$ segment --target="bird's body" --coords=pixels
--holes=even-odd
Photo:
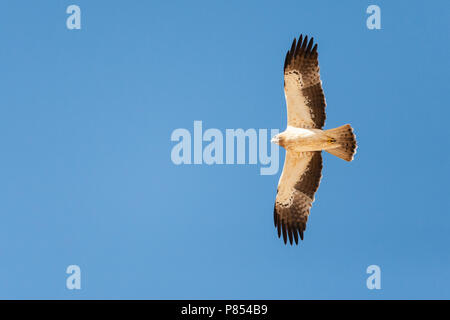
[[[272,142],[278,144],[286,149],[286,156],[282,174],[279,181],[274,210],[274,223],[278,230],[278,236],[283,235],[284,242],[298,243],[298,237],[303,238],[311,207],[322,176],[322,149],[346,161],[352,161],[356,150],[356,140],[352,127],[348,124],[333,129],[323,130],[326,116],[325,110],[326,104],[319,73],[317,44],[313,46],[313,38],[308,43],[308,37],[300,36],[297,43],[295,38],[290,49],[287,53],[284,66],[284,84],[287,109],[288,124],[285,131],[273,137]]]
[[[312,151],[319,151],[334,148],[333,142],[334,140],[332,137],[327,135],[324,130],[318,129],[313,129],[299,128],[291,126],[288,126],[287,129],[278,136],[279,138],[278,144],[286,149],[286,150],[298,153]]]

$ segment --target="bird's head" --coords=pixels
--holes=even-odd
[[[281,134],[276,134],[278,135],[273,136],[271,140],[271,143],[278,144],[276,145],[281,145],[281,141],[282,139],[280,135]]]
[[[286,148],[286,136],[283,131],[283,133],[278,134],[272,137],[271,142],[280,146]]]

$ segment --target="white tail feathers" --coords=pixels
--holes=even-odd
[[[348,161],[352,161],[355,154],[357,146],[356,139],[355,135],[352,128],[349,124],[347,124],[340,127],[332,129],[326,130],[325,129],[325,133],[332,139],[333,143],[329,148],[324,150],[344,160]]]

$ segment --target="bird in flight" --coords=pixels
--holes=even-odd
[[[318,188],[322,174],[322,149],[346,161],[352,161],[357,148],[355,136],[352,127],[348,124],[333,129],[323,130],[326,115],[325,110],[326,104],[319,72],[317,44],[313,45],[313,37],[308,41],[308,36],[300,36],[297,42],[295,38],[286,56],[284,66],[284,88],[287,107],[287,127],[285,131],[273,137],[271,141],[285,148],[286,154],[283,170],[278,184],[277,193],[274,209],[274,223],[280,238],[282,234],[286,245],[288,238],[291,245],[298,242],[299,237],[303,240],[306,225],[315,194]]]

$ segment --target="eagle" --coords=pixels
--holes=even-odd
[[[279,180],[274,209],[274,222],[279,238],[283,235],[284,244],[289,239],[290,244],[298,244],[298,237],[303,240],[307,222],[312,204],[322,176],[322,149],[346,161],[353,161],[357,146],[352,127],[348,124],[333,129],[323,130],[326,116],[325,109],[326,103],[319,72],[317,45],[312,37],[308,42],[308,36],[300,35],[299,39],[294,38],[292,45],[285,58],[284,69],[284,87],[287,110],[287,127],[285,131],[274,136],[271,141],[286,149],[286,155],[283,170]]]

